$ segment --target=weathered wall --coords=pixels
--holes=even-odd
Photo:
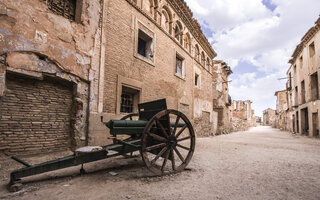
[[[45,0],[22,0],[20,1],[10,0],[0,2],[0,86],[0,102],[2,97],[6,92],[6,73],[11,72],[24,75],[38,79],[44,79],[48,76],[54,79],[66,81],[74,85],[72,92],[73,96],[73,100],[72,105],[74,112],[70,113],[72,119],[71,132],[74,142],[73,147],[85,145],[88,141],[87,122],[89,111],[96,112],[98,105],[98,91],[97,82],[99,77],[100,53],[100,24],[101,6],[100,1],[78,0],[75,13],[75,18],[71,20],[56,13],[50,10]],[[89,103],[89,94],[90,96],[90,106]]]

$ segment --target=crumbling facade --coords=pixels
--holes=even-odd
[[[110,119],[119,119],[128,113],[137,112],[137,103],[163,98],[167,99],[168,108],[176,109],[186,114],[193,124],[197,135],[211,135],[230,130],[227,126],[230,116],[227,108],[231,102],[228,93],[228,77],[232,72],[224,62],[213,60],[217,55],[202,32],[200,26],[183,0],[101,0],[97,1],[81,0],[22,0],[18,2],[14,0],[0,1],[0,150],[10,154],[46,152],[74,148],[85,145],[102,145],[110,142],[107,138],[108,129],[99,121],[102,116],[105,122]]]
[[[232,130],[235,131],[240,131],[247,130],[248,128],[256,125],[256,119],[255,121],[254,111],[251,107],[252,102],[249,100],[244,101],[240,100],[233,100],[231,105],[230,108],[230,112],[232,117],[231,120]]]
[[[228,78],[232,73],[232,71],[230,67],[223,61],[215,61],[214,59],[213,64],[214,62],[213,69],[213,81],[212,86],[213,100],[213,108],[214,120],[217,125],[214,130],[214,134],[224,134],[229,133],[232,131],[231,120],[231,116],[229,108],[230,107],[232,102],[231,97],[229,94],[229,90],[228,83],[229,82]]]
[[[310,28],[302,38],[300,44],[298,44],[292,55],[292,58],[288,61],[291,65],[287,72],[287,81],[286,85],[288,100],[287,118],[286,122],[287,126],[286,130],[303,135],[317,137],[319,136],[320,116],[319,112],[320,106],[320,98],[319,94],[320,82],[319,76],[320,70],[320,31],[319,33],[320,25],[320,19],[319,17],[314,26]]]
[[[277,97],[276,106],[276,118],[275,127],[280,129],[285,130],[287,129],[287,111],[288,107],[287,98],[287,92],[286,90],[283,90],[275,92],[275,96]]]
[[[94,86],[97,79],[100,65],[100,47],[102,6],[99,1],[79,0],[59,0],[55,1],[45,0],[9,0],[0,2],[0,151],[10,154],[25,154],[63,150],[88,144],[88,124],[89,110],[96,110],[94,95],[97,91]]]
[[[270,108],[269,108],[263,111],[263,125],[266,126],[270,126],[274,128],[276,127],[276,110],[274,110]]]

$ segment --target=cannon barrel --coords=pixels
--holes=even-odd
[[[148,121],[142,120],[111,120],[104,124],[109,128],[112,129],[112,128],[123,127],[145,127],[147,125]],[[185,124],[184,122],[180,122],[179,124],[178,122],[178,127],[182,127],[186,125]],[[173,127],[175,124],[176,123],[172,122],[169,124]]]

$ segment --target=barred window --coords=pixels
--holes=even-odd
[[[123,113],[128,113],[137,112],[139,100],[140,98],[140,91],[136,89],[130,87],[122,86],[121,101],[120,108],[120,112]]]
[[[76,0],[40,0],[44,2],[45,2],[49,10],[58,15],[60,15],[66,18],[71,20],[75,20],[76,6]]]
[[[120,112],[126,113],[130,113],[133,112],[133,94],[130,94],[123,92],[121,96],[121,107]]]

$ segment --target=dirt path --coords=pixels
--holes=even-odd
[[[2,162],[0,178],[1,180],[0,199],[106,199],[110,200],[127,199],[195,199],[199,200],[206,199],[301,199],[320,199],[320,140],[297,136],[266,127],[258,127],[246,132],[241,132],[209,138],[197,138],[196,151],[186,171],[171,176],[159,177],[148,177],[149,173],[145,169],[140,157],[127,159],[119,158],[111,160],[105,160],[85,165],[85,169],[90,173],[79,176],[79,166],[46,174],[26,180],[30,181],[20,193],[8,193],[5,189],[5,184],[8,180],[8,170],[19,166],[10,161]],[[117,176],[113,176],[107,172],[117,172]]]

